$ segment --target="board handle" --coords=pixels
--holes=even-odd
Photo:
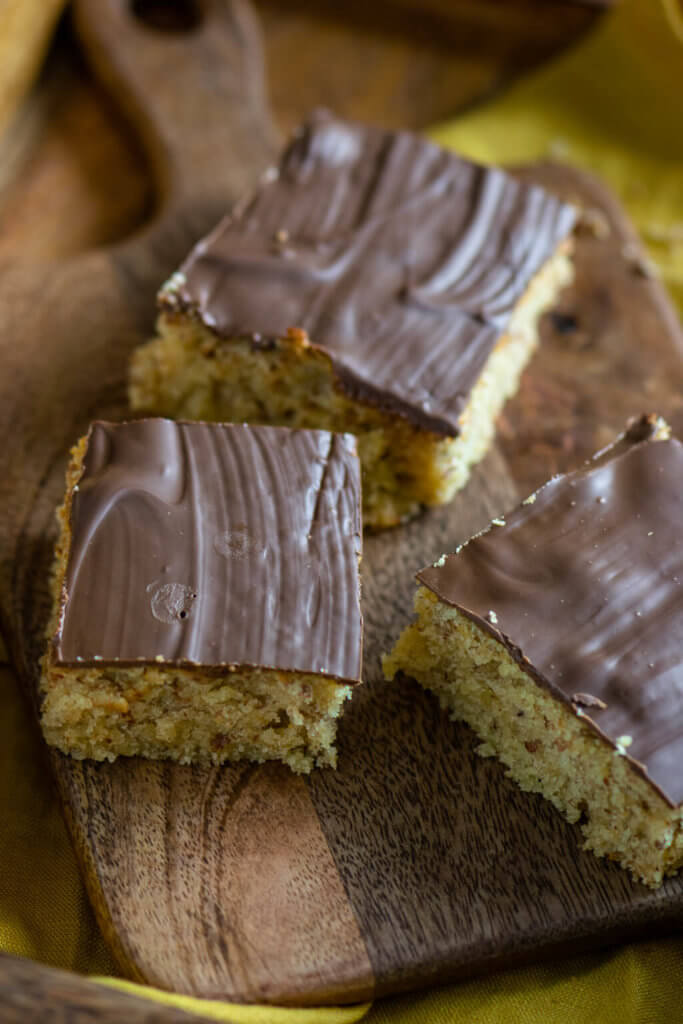
[[[75,28],[93,70],[131,123],[145,151],[155,178],[161,204],[168,210],[198,196],[235,198],[253,183],[253,169],[268,167],[277,142],[267,102],[262,44],[256,17],[246,0],[176,0],[175,4],[158,0],[74,0]]]

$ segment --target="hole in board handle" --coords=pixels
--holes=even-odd
[[[199,0],[131,0],[130,6],[132,14],[149,28],[168,33],[187,33],[198,27],[202,19],[201,5]]]

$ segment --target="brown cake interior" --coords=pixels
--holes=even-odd
[[[194,315],[181,312],[162,312],[158,322],[158,337],[136,350],[132,359],[129,392],[134,411],[183,419],[261,423],[349,432],[356,434],[362,470],[363,516],[365,526],[388,527],[414,515],[423,507],[446,503],[466,484],[472,466],[484,456],[495,434],[495,419],[507,399],[516,392],[521,373],[538,345],[538,319],[572,278],[569,244],[565,242],[531,283],[511,318],[507,331],[498,339],[459,419],[459,434],[453,436],[425,428],[404,415],[382,408],[370,401],[350,397],[342,387],[329,356],[300,330],[293,329],[266,348],[246,338],[221,338]]]
[[[418,574],[417,620],[405,630],[383,665],[388,679],[401,670],[432,691],[454,718],[465,720],[481,738],[480,754],[498,757],[521,788],[543,794],[572,822],[580,822],[587,848],[619,862],[652,887],[683,866],[683,696],[680,683],[683,660],[683,558],[680,541],[680,481],[683,476],[683,444],[669,437],[669,429],[655,414],[635,420],[616,442],[572,473],[552,479],[512,511],[495,519],[489,528]]]
[[[619,862],[648,885],[658,887],[666,875],[674,873],[683,865],[683,810],[672,806],[637,773],[619,750],[615,750],[569,709],[527,675],[501,644],[453,607],[444,604],[427,588],[419,587],[415,602],[418,620],[404,631],[393,651],[383,661],[387,679],[402,670],[434,693],[453,719],[468,722],[482,742],[476,750],[482,757],[498,756],[511,778],[525,791],[542,793],[571,822],[580,822],[586,849]]]

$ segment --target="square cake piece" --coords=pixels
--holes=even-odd
[[[362,623],[359,596],[359,561],[361,549],[360,472],[354,437],[326,432],[150,419],[119,424],[97,422],[72,451],[56,555],[54,619],[42,677],[42,726],[47,742],[76,757],[112,760],[122,754],[182,761],[282,760],[297,772],[309,772],[313,765],[334,765],[337,719],[361,672]]]
[[[571,822],[581,822],[586,848],[617,861],[653,888],[683,865],[683,576],[682,512],[683,446],[655,416],[634,421],[622,437],[575,472],[552,479],[516,509],[456,551],[418,574],[417,621],[406,629],[383,665],[388,679],[401,670],[435,693],[453,718],[466,721],[484,742],[478,752],[499,757],[522,789],[543,793]]]
[[[352,432],[357,436],[362,467],[364,524],[377,527],[392,525],[416,513],[422,506],[446,503],[466,482],[471,465],[484,455],[494,434],[494,421],[537,343],[537,319],[571,278],[570,245],[576,210],[537,187],[521,183],[498,169],[475,165],[417,136],[342,121],[319,111],[304,125],[284,153],[279,166],[197,247],[161,290],[158,337],[136,351],[131,366],[129,398],[135,411],[195,419],[244,421]]]

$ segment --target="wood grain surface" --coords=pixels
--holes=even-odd
[[[268,73],[278,124],[288,133],[313,105],[327,105],[347,116],[380,121],[389,127],[418,128],[453,116],[454,112],[493,93],[517,75],[536,66],[577,40],[592,27],[606,2],[592,9],[568,0],[374,0],[373,4],[358,0],[257,0],[257,7],[264,26]]]
[[[611,437],[630,413],[656,407],[681,430],[681,333],[657,280],[650,279],[622,214],[600,186],[567,169],[544,167],[523,172],[608,216],[591,216],[577,248],[577,282],[544,324],[544,345],[501,423],[501,440],[452,507],[430,513],[406,528],[368,539],[364,567],[367,686],[358,691],[340,731],[340,769],[300,780],[277,766],[201,769],[128,761],[110,765],[76,764],[58,754],[51,759],[101,924],[129,975],[179,990],[235,999],[301,1003],[361,998],[681,924],[683,885],[671,880],[657,894],[632,883],[625,873],[580,851],[578,833],[538,798],[519,793],[495,764],[474,757],[470,733],[445,721],[430,697],[414,686],[382,683],[378,660],[410,614],[414,569],[467,536],[553,471],[571,465]],[[0,427],[7,438],[0,489],[0,614],[23,683],[33,689],[48,604],[45,584],[68,446],[94,415],[124,415],[123,374],[128,353],[152,328],[154,290],[190,244],[271,158],[274,135],[264,97],[259,39],[250,10],[240,3],[211,4],[203,30],[177,41],[131,23],[124,0],[77,4],[79,31],[97,68],[135,126],[158,184],[157,216],[131,241],[40,269],[30,265],[10,269],[0,280],[4,321],[0,329]]]

